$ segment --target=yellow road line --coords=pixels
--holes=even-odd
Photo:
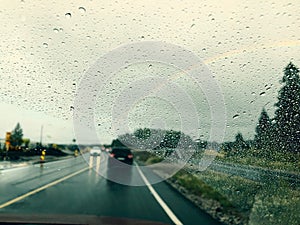
[[[89,169],[89,167],[87,167],[85,168],[73,173],[59,179],[45,185],[27,193],[20,196],[11,200],[0,205],[0,209],[3,208],[4,208],[19,201],[37,193],[48,188],[57,184],[68,179],[81,173]]]

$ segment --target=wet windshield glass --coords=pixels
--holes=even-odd
[[[300,224],[300,173],[300,60],[299,56],[300,34],[300,1],[237,1],[233,0],[145,1],[57,1],[1,0],[0,65],[0,222],[10,222],[11,217],[34,222],[35,216],[46,222],[50,215],[65,215],[65,221],[89,221],[90,216],[109,217],[108,221],[120,224],[127,222],[119,218],[175,224]]]

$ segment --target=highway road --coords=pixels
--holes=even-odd
[[[167,184],[163,182],[151,185],[144,185],[149,181],[157,179],[156,175],[146,168],[139,167],[135,165],[131,167],[125,167],[107,168],[107,153],[102,153],[101,157],[91,157],[87,154],[79,157],[62,160],[54,162],[46,163],[42,166],[38,164],[20,168],[10,169],[0,171],[0,221],[6,214],[13,215],[34,215],[38,214],[65,215],[85,215],[108,216],[116,218],[130,218],[162,222],[168,224],[220,224],[208,215],[195,206]],[[116,178],[121,184],[106,179],[106,177]]]

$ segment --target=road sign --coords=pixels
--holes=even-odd
[[[46,150],[43,150],[41,153],[40,159],[40,163],[44,163],[45,160]]]

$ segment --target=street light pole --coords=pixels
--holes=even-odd
[[[40,144],[42,147],[42,143],[43,129],[43,125],[41,126],[40,137]]]

